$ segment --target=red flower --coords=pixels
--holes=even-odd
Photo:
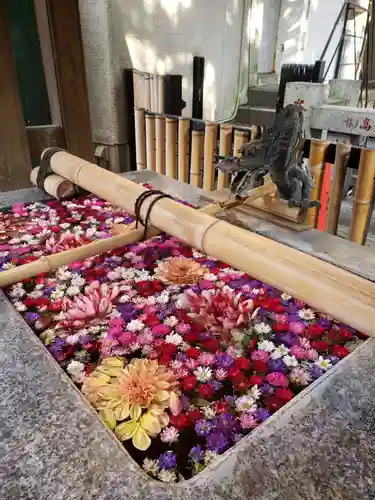
[[[342,358],[348,355],[350,352],[347,348],[343,346],[335,345],[332,349],[332,354],[335,356]]]
[[[258,375],[253,375],[249,378],[250,384],[251,385],[258,385],[262,384],[263,380],[263,377]]]
[[[293,392],[291,390],[284,388],[277,388],[275,392],[275,397],[276,397],[282,401],[287,402],[291,400],[294,396]]]
[[[324,332],[324,328],[321,327],[317,325],[309,325],[307,330],[306,337],[311,340],[321,338]]]
[[[216,412],[220,414],[225,413],[228,411],[229,407],[228,403],[224,401],[218,401],[213,404],[213,405],[216,411]]]
[[[236,366],[232,366],[228,371],[228,377],[232,379],[233,379],[241,374],[240,369]]]
[[[154,326],[160,323],[160,319],[155,315],[153,315],[151,314],[146,317],[144,321],[144,324],[149,327]]]
[[[198,339],[198,334],[190,331],[185,334],[184,335],[184,341],[185,341],[190,344],[194,344]]]
[[[200,384],[197,391],[202,398],[208,398],[212,397],[213,393],[214,393],[214,389],[211,385],[207,384]]]
[[[60,311],[62,308],[62,302],[58,301],[54,301],[56,302],[51,302],[48,307],[49,310],[52,311]]]
[[[201,418],[201,414],[199,409],[197,408],[195,409],[190,411],[187,415],[188,418],[191,423],[195,423],[197,421]]]
[[[189,420],[187,415],[182,413],[178,414],[180,415],[174,416],[176,415],[171,415],[170,417],[170,421],[171,425],[175,426],[176,428],[181,429],[185,428],[189,426]]]
[[[353,339],[353,333],[349,330],[344,328],[340,330],[339,335],[340,340],[345,342]]]
[[[288,323],[278,322],[276,322],[273,327],[273,330],[276,332],[284,332],[288,331],[289,327]]]
[[[245,375],[241,374],[239,375],[233,379],[233,382],[236,390],[240,391],[244,391],[248,389],[250,386],[250,382],[248,378]]]
[[[250,352],[254,350],[257,346],[257,341],[259,340],[255,337],[251,339],[248,345],[248,351]]]
[[[190,376],[183,379],[182,383],[184,390],[190,391],[194,389],[196,385],[197,381],[196,377],[194,376]]]
[[[254,370],[258,373],[266,373],[268,369],[268,363],[264,361],[256,360],[254,360],[253,363]]]
[[[268,405],[267,403],[268,408],[271,413],[274,413],[280,409],[286,402],[282,400],[275,396],[271,396],[268,401]]]
[[[187,356],[193,359],[197,359],[199,357],[201,353],[200,349],[199,349],[195,347],[190,347],[186,352]]]
[[[241,370],[247,370],[250,368],[251,364],[249,359],[245,357],[240,357],[236,359],[235,363],[236,367],[240,369]]]
[[[311,342],[311,346],[312,348],[317,350],[318,351],[324,351],[328,350],[329,347],[329,343],[325,341],[321,340],[319,341],[315,341]]]
[[[210,339],[203,342],[202,341],[202,346],[207,350],[211,352],[216,352],[220,347],[220,341],[217,339]]]

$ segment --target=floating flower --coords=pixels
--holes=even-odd
[[[207,330],[211,330],[213,333],[221,336],[225,339],[228,338],[231,330],[240,326],[249,326],[254,312],[254,302],[250,299],[245,299],[241,293],[235,295],[229,291],[215,289],[217,290],[205,290],[199,295],[191,290],[187,290],[179,299],[179,305],[189,312],[189,316],[195,321],[204,325]]]
[[[315,319],[315,313],[310,309],[301,309],[298,313],[299,317],[304,320],[307,321],[311,321]]]
[[[172,257],[165,261],[159,263],[158,265],[154,270],[155,278],[167,284],[187,285],[197,283],[208,270],[192,259],[189,259],[182,256],[178,256],[176,257]]]
[[[92,324],[98,324],[112,312],[113,308],[113,302],[116,298],[119,292],[116,286],[110,287],[105,284],[96,283],[86,288],[84,293],[77,296],[73,299],[64,299],[62,304],[65,315],[65,319],[60,322],[59,326],[63,328],[81,328],[89,322]]]
[[[324,371],[326,371],[332,367],[332,363],[331,360],[323,358],[322,356],[319,356],[318,360],[315,363],[316,366],[320,368]]]
[[[54,235],[47,239],[45,243],[45,247],[48,253],[57,253],[65,251],[82,246],[87,242],[77,234],[69,232],[65,232],[58,236]]]

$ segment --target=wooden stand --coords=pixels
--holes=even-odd
[[[156,163],[155,140],[155,116],[150,114],[146,114],[145,118],[146,138],[146,151],[147,169],[155,171],[156,169]]]
[[[204,165],[203,188],[206,191],[214,191],[215,178],[214,155],[215,154],[217,137],[217,126],[213,123],[206,123],[205,129],[204,150]]]
[[[178,134],[178,180],[187,184],[189,180],[189,138],[190,120],[185,118],[179,117]]]
[[[322,141],[312,141],[311,144],[309,162],[309,169],[311,173],[314,180],[314,187],[311,193],[310,200],[314,201],[319,200],[320,196],[322,178],[323,170],[323,166],[325,154],[328,144],[328,142]],[[316,227],[317,223],[318,211],[318,207],[313,207],[308,210],[307,221],[312,227]]]
[[[166,175],[173,179],[177,179],[177,120],[172,118],[167,118],[166,121]]]
[[[337,233],[341,204],[343,195],[347,163],[350,151],[350,146],[338,143],[336,147],[336,151],[333,180],[331,188],[328,212],[327,232],[336,235]]]
[[[155,116],[155,138],[156,160],[156,172],[162,175],[166,174],[165,173],[165,118],[161,116]]]
[[[232,135],[233,129],[232,125],[224,124],[220,126],[220,129],[219,155],[222,157],[230,156],[232,147]],[[228,187],[228,174],[223,173],[219,170],[218,174],[217,189],[219,190]]]

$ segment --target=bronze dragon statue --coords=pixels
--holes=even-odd
[[[276,117],[272,127],[260,140],[253,140],[242,146],[239,152],[243,153],[243,157],[228,157],[219,162],[217,168],[226,173],[232,174],[230,190],[237,198],[245,198],[249,190],[264,184],[264,177],[268,174],[271,179],[277,186],[280,197],[288,201],[290,206],[300,207],[304,209],[320,205],[319,201],[310,201],[310,196],[314,183],[311,174],[304,164],[302,152],[304,143],[303,132],[303,108],[298,105],[291,104],[282,109]]]

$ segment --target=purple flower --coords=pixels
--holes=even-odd
[[[203,460],[204,458],[205,453],[201,446],[199,445],[192,447],[189,453],[189,458],[194,461],[199,462]]]
[[[319,318],[316,322],[316,324],[320,326],[325,329],[330,329],[332,325],[332,320],[325,318]]]
[[[297,339],[297,335],[293,333],[289,332],[285,332],[287,333],[283,333],[280,338],[281,342],[288,347],[291,347],[296,343]]]
[[[222,387],[223,383],[217,380],[212,380],[211,379],[210,384],[213,388],[215,391],[215,392],[219,391]]]
[[[216,355],[216,362],[217,366],[222,367],[220,368],[227,369],[229,368],[233,365],[234,361],[234,360],[230,355],[223,353]]]
[[[206,439],[207,448],[212,451],[214,451],[218,453],[222,453],[223,452],[228,448],[229,444],[228,440],[224,433],[220,432],[212,432]]]
[[[282,359],[275,359],[277,360],[270,359],[268,363],[268,367],[270,372],[279,372],[284,373],[286,370],[286,366],[283,361]]]
[[[185,362],[189,360],[189,356],[186,353],[182,352],[178,352],[175,357],[176,360],[180,361]]]
[[[196,422],[195,426],[195,430],[198,435],[203,436],[207,436],[212,429],[213,425],[211,421],[202,419]]]
[[[26,312],[24,316],[25,321],[30,324],[34,323],[38,318],[39,320],[40,315],[38,313],[32,312]]]
[[[160,469],[172,469],[177,467],[177,458],[175,454],[171,451],[167,451],[159,456],[158,460],[158,464]]]
[[[240,289],[246,285],[250,284],[249,283],[249,281],[247,277],[242,277],[231,281],[229,284],[230,287],[236,290]]]
[[[229,413],[224,413],[215,419],[215,423],[217,427],[225,427],[229,428],[235,426],[237,422],[235,416]]]
[[[234,405],[237,398],[236,397],[231,395],[228,395],[224,397],[225,402],[229,404],[231,406],[233,406]]]
[[[270,415],[269,411],[267,409],[263,408],[257,408],[259,409],[255,410],[254,415],[255,419],[262,422],[268,419]]]
[[[262,383],[259,388],[262,394],[273,394],[274,390],[272,386],[269,383],[265,382],[266,383]]]
[[[318,366],[314,364],[315,365],[310,366],[308,371],[309,371],[310,376],[314,379],[316,379],[323,375],[324,372],[323,369]]]
[[[132,303],[128,303],[124,304],[117,304],[117,309],[120,313],[122,317],[125,321],[131,321],[131,320],[136,318],[138,314],[136,309]]]
[[[341,359],[341,358],[332,355],[327,358],[331,361],[332,365],[334,365],[338,363]]]
[[[180,398],[180,400],[182,407],[183,410],[186,411],[189,409],[190,405],[190,401],[189,399],[186,395],[182,395]]]

